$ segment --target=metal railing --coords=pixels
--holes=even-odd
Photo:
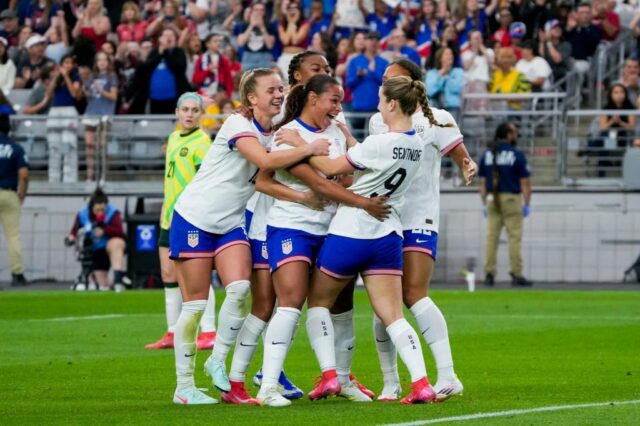
[[[589,98],[594,104],[596,109],[602,108],[603,104],[603,96],[608,83],[618,79],[625,60],[631,53],[635,47],[636,40],[631,31],[624,28],[614,42],[602,42],[598,47],[592,59],[592,70],[589,77]]]

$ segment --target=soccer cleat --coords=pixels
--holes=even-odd
[[[400,384],[399,383],[391,386],[385,386],[380,394],[377,399],[378,401],[385,402],[395,401],[399,399],[402,391]]]
[[[434,402],[436,398],[436,394],[429,383],[426,377],[425,377],[413,383],[413,389],[411,393],[403,398],[400,402],[405,405],[423,403]]]
[[[219,401],[205,394],[194,387],[190,387],[182,390],[178,389],[174,392],[173,403],[181,405],[198,405],[217,404]]]
[[[231,387],[231,391],[222,393],[222,400],[228,403],[240,405],[259,405],[258,401],[249,395],[244,387],[244,383],[240,382],[230,381]]]
[[[294,384],[290,381],[283,370],[279,377],[278,388],[278,392],[285,398],[289,400],[293,400],[298,399],[304,396],[304,392]]]
[[[349,383],[341,386],[341,390],[340,391],[339,396],[347,399],[354,402],[372,402],[372,399],[361,390],[354,381],[349,381]]]
[[[362,384],[360,382],[353,374],[350,374],[350,380],[357,386],[360,391],[371,399],[375,398],[375,393]]]
[[[261,387],[256,399],[261,406],[276,407],[285,407],[291,405],[291,401],[285,398],[280,394],[278,390],[278,386],[270,386],[266,385]]]
[[[511,284],[512,286],[521,287],[528,287],[533,285],[532,281],[528,280],[523,276],[517,276],[512,273],[511,274],[512,280]]]
[[[333,395],[339,395],[341,391],[341,386],[337,378],[337,374],[335,370],[328,370],[330,371],[323,372],[322,375],[317,382],[316,386],[308,395],[311,400],[317,400],[326,398]]]
[[[197,350],[207,350],[212,349],[215,343],[216,337],[217,335],[215,331],[213,332],[203,332],[198,335],[197,342]]]
[[[156,342],[149,344],[145,345],[145,349],[169,349],[174,348],[174,332],[167,332]]]
[[[445,383],[441,384],[438,382],[435,387],[436,397],[436,401],[440,402],[444,401],[453,396],[458,395],[462,395],[464,388],[460,380],[456,377],[454,383]]]
[[[211,378],[214,386],[223,392],[231,392],[231,386],[227,375],[225,366],[223,362],[217,359],[210,356],[204,364],[205,374]]]

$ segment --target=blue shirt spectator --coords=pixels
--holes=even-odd
[[[407,45],[407,38],[405,32],[401,29],[394,29],[390,35],[387,49],[381,54],[384,58],[390,61],[396,60],[401,58],[405,58],[411,60],[419,66],[421,65],[420,55],[419,55],[417,50]]]
[[[427,94],[432,101],[436,106],[450,110],[460,109],[461,103],[461,96],[464,85],[464,74],[462,69],[454,66],[454,56],[451,49],[446,47],[440,49],[436,54],[435,64],[436,68],[427,72],[426,79]]]
[[[18,171],[22,168],[29,168],[28,158],[23,148],[10,139],[6,134],[0,134],[0,190],[6,190],[17,191],[18,187]]]
[[[378,55],[379,43],[379,36],[376,32],[371,32],[367,35],[365,51],[364,53],[354,57],[350,62],[347,70],[346,79],[346,85],[353,93],[352,110],[361,112],[376,111],[379,100],[378,95],[378,90],[382,82],[383,74],[389,62]]]
[[[385,49],[387,45],[389,36],[390,36],[392,31],[396,28],[397,24],[396,16],[392,13],[386,3],[382,0],[375,0],[375,8],[374,13],[369,14],[365,14],[366,18],[366,23],[368,24],[370,31],[375,31],[379,33],[381,37],[381,45],[382,49]]]
[[[594,54],[596,49],[603,37],[601,29],[592,24],[592,13],[590,4],[580,4],[576,10],[575,24],[571,22],[567,24],[567,32],[565,36],[566,41],[570,43],[572,50],[572,57],[576,60],[584,61],[589,59]]]
[[[526,158],[523,153],[515,148],[513,144],[506,141],[499,141],[496,151],[497,155],[495,162],[499,173],[499,181],[498,192],[518,194],[522,192],[521,183],[521,179],[530,177],[530,172]],[[479,176],[485,178],[485,187],[488,193],[493,192],[493,177],[494,157],[493,150],[487,150],[483,155],[479,163]]]

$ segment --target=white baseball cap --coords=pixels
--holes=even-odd
[[[33,35],[26,41],[25,46],[28,49],[38,44],[47,42],[46,38],[38,34],[34,34],[36,35]]]

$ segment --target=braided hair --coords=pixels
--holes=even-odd
[[[404,58],[400,58],[390,63],[389,66],[396,65],[400,67],[409,73],[409,77],[414,81],[424,81],[424,77],[423,70],[411,60]],[[442,127],[440,128],[453,127],[453,123],[440,124],[436,119],[429,105],[428,98],[426,94],[426,87],[423,96],[421,96],[419,104],[424,114],[431,126]]]
[[[413,80],[409,77],[405,76],[398,76],[389,79],[384,82],[382,88],[382,92],[387,99],[388,100],[396,100],[398,103],[403,114],[410,116],[415,112],[422,97],[426,97],[425,93],[426,91],[424,83],[419,80]]]
[[[277,130],[286,124],[292,121],[301,114],[308,100],[308,95],[312,92],[319,95],[327,91],[330,86],[340,86],[339,82],[334,78],[327,75],[320,74],[311,77],[306,84],[297,84],[292,87],[287,97],[284,116],[280,123],[273,128]]]
[[[294,56],[291,61],[289,65],[288,72],[288,83],[291,87],[302,82],[297,81],[294,75],[296,71],[299,71],[302,64],[306,59],[312,56],[324,56],[322,53],[310,50],[308,50],[299,53]]]

